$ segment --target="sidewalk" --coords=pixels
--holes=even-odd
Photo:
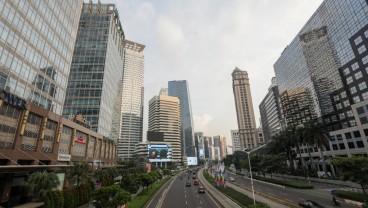
[[[225,208],[241,208],[239,205],[230,199],[214,187],[203,177],[202,172],[203,174],[203,169],[201,169],[199,174],[197,174],[198,178],[202,183],[203,187],[207,190],[207,193],[211,195],[213,199]]]

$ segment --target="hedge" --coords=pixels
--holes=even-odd
[[[292,181],[285,181],[269,178],[262,177],[258,176],[253,176],[253,179],[261,180],[264,181],[276,184],[282,185],[299,189],[312,189],[315,187],[304,183]]]
[[[363,193],[359,193],[355,192],[340,190],[336,190],[336,195],[339,197],[348,199],[356,201],[363,202],[366,200],[368,201],[368,195],[364,195]]]
[[[86,203],[88,203],[90,199],[92,190],[93,190],[92,185],[94,184],[91,184],[87,183],[89,184],[83,184],[78,187],[67,189],[63,190],[64,200],[63,207],[66,208],[74,208]]]
[[[256,205],[252,204],[254,203],[253,199],[244,194],[239,192],[232,188],[227,186],[226,188],[225,188],[221,186],[214,185],[215,181],[214,178],[209,175],[207,171],[204,171],[203,174],[204,176],[207,180],[210,183],[217,189],[222,192],[226,195],[234,200],[239,204],[246,207],[263,208],[271,208],[267,205],[262,203],[256,202]]]

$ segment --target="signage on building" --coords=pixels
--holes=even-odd
[[[56,160],[61,161],[70,161],[71,159],[71,155],[67,154],[58,154],[58,159]]]
[[[82,135],[80,136],[74,140],[75,142],[83,144],[86,144],[86,142],[83,138]]]
[[[22,109],[26,109],[27,101],[23,99],[18,97],[17,96],[5,91],[1,91],[0,94],[2,100],[7,103],[14,106]]]

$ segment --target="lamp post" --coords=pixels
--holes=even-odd
[[[253,182],[252,173],[251,167],[250,156],[251,153],[267,145],[267,144],[268,143],[264,144],[260,146],[259,146],[256,148],[249,150],[251,151],[245,151],[249,149],[245,148],[243,151],[247,153],[249,166],[249,170],[251,178],[251,184],[253,199],[254,205],[256,204],[255,197]]]

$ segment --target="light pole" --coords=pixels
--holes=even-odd
[[[249,166],[249,170],[251,178],[251,184],[253,199],[254,205],[256,204],[255,197],[253,182],[252,173],[251,167],[250,156],[251,153],[267,145],[267,144],[268,143],[264,144],[260,146],[259,146],[256,148],[249,150],[251,151],[245,151],[249,149],[245,148],[243,151],[247,153]]]

